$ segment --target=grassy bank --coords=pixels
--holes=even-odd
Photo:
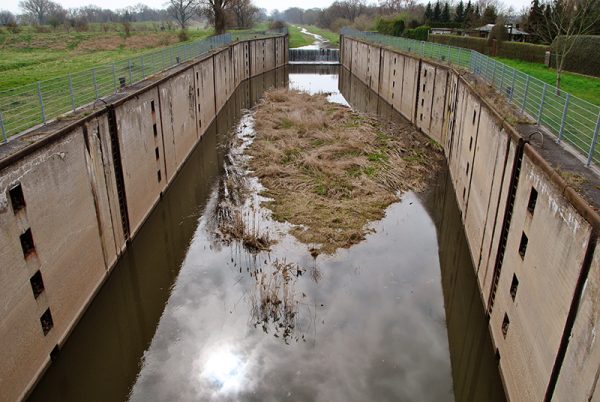
[[[248,152],[252,157],[250,167],[265,187],[264,195],[272,200],[264,203],[273,213],[274,219],[296,225],[290,232],[300,241],[312,247],[313,254],[332,253],[339,248],[349,247],[364,239],[368,232],[367,222],[383,218],[386,207],[398,200],[399,192],[424,189],[427,179],[443,159],[439,147],[416,130],[410,123],[392,126],[337,104],[330,103],[325,94],[314,95],[286,89],[277,89],[266,92],[265,101],[258,106],[255,116],[256,137]]]
[[[288,25],[289,35],[289,48],[295,48],[299,47],[306,46],[313,44],[315,40],[313,36],[307,35],[301,32],[301,31],[297,26],[293,25]]]
[[[600,78],[585,76],[567,72],[561,73],[561,89],[593,104],[600,105]],[[545,65],[541,64],[502,58],[495,58],[503,63],[526,73],[551,85],[555,85],[556,81],[556,73],[554,69],[547,68]]]
[[[321,36],[328,40],[330,43],[336,46],[339,46],[340,42],[340,37],[339,33],[336,33],[329,30],[317,27],[313,25],[309,25],[305,26],[302,26],[305,28],[310,32]]]
[[[178,43],[179,39],[176,31],[134,31],[127,37],[121,31],[57,32],[34,32],[29,29],[17,34],[4,33],[0,34],[0,90],[8,89],[69,74],[91,68],[97,65],[125,59],[153,50]],[[190,41],[209,36],[213,32],[209,30],[197,29],[190,29],[189,34]]]

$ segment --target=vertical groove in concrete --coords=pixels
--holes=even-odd
[[[112,153],[114,170],[117,188],[117,193],[119,200],[123,231],[125,241],[128,241],[130,237],[130,226],[125,186],[121,158],[122,158],[120,148],[118,130],[116,119],[116,112],[114,106],[110,105],[107,109],[109,129]]]
[[[598,239],[598,234],[594,228],[591,233],[582,266],[578,279],[569,311],[567,317],[560,344],[553,367],[544,399],[544,401],[548,402],[552,400],[553,395],[560,373],[564,361],[572,331],[588,276],[591,266]]]
[[[492,286],[488,300],[487,311],[488,315],[491,315],[496,292],[504,257],[508,235],[510,229],[511,219],[514,207],[514,203],[519,179],[520,170],[524,152],[524,142],[520,139],[515,154],[515,162],[513,165],[509,187],[509,193],[507,198],[503,221],[503,226],[501,232],[501,236],[499,240],[498,248],[491,285]]]

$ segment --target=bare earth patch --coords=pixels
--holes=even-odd
[[[418,191],[423,189],[427,178],[439,167],[443,157],[439,146],[420,133],[411,125],[392,125],[353,111],[347,107],[329,102],[325,94],[315,95],[284,89],[275,89],[266,93],[264,101],[258,106],[255,115],[256,138],[247,151],[251,155],[250,166],[266,189],[263,194],[272,200],[264,204],[271,210],[275,219],[293,224],[292,234],[299,240],[312,246],[314,254],[335,252],[339,248],[346,248],[363,240],[368,231],[366,224],[370,221],[382,219],[389,204],[399,200],[400,193],[411,190]]]

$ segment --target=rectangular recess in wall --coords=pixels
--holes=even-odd
[[[15,214],[19,211],[25,208],[26,205],[23,192],[22,187],[20,183],[16,184],[16,185],[9,189],[9,195],[11,202],[12,207]]]
[[[528,239],[524,232],[523,231],[522,236],[520,242],[519,249],[519,253],[522,259],[523,257],[524,259],[526,252],[528,243]]]
[[[155,156],[156,160],[158,160],[160,156],[159,149],[157,146],[155,149]]]
[[[154,100],[151,100],[151,112],[154,113],[155,111],[155,104]]]
[[[20,241],[24,257],[28,257],[29,255],[35,251],[35,247],[32,235],[31,229],[29,227],[24,233],[20,235]]]
[[[513,301],[515,300],[518,288],[519,282],[517,276],[516,278],[516,274],[513,274],[513,276],[510,289],[510,294]]]
[[[40,271],[39,270],[30,278],[30,282],[34,296],[35,300],[36,299],[43,293],[45,289],[42,276]]]
[[[157,172],[157,178],[158,182],[161,182],[162,178],[161,172],[159,169]]]
[[[510,323],[509,319],[507,314],[505,312],[502,324],[502,333],[504,338],[506,338],[508,331]]]
[[[536,189],[532,187],[531,190],[527,208],[529,213],[533,215],[536,206],[538,195],[538,193]]]
[[[53,320],[50,309],[48,308],[43,314],[40,318],[40,321],[44,335],[45,336],[48,334],[53,327]]]
[[[158,133],[157,130],[157,125],[155,122],[153,125],[153,133],[155,137],[156,137]]]

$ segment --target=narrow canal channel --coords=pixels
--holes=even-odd
[[[240,167],[244,147],[253,138],[251,109],[267,88],[288,86],[313,92],[330,91],[330,100],[389,119],[401,119],[384,102],[339,67],[293,66],[265,74],[241,85],[206,134],[114,270],[58,356],[30,396],[30,401],[286,401],[501,401],[505,399],[460,218],[447,170],[443,168],[424,193],[408,193],[387,209],[385,218],[370,225],[374,230],[361,244],[313,259],[307,247],[286,233],[288,226],[271,220],[267,211],[260,207],[259,183]],[[226,242],[216,234],[225,206],[239,206],[245,219],[277,241],[270,252],[252,254],[237,242]],[[245,201],[238,201],[232,184],[243,179],[253,191]]]

